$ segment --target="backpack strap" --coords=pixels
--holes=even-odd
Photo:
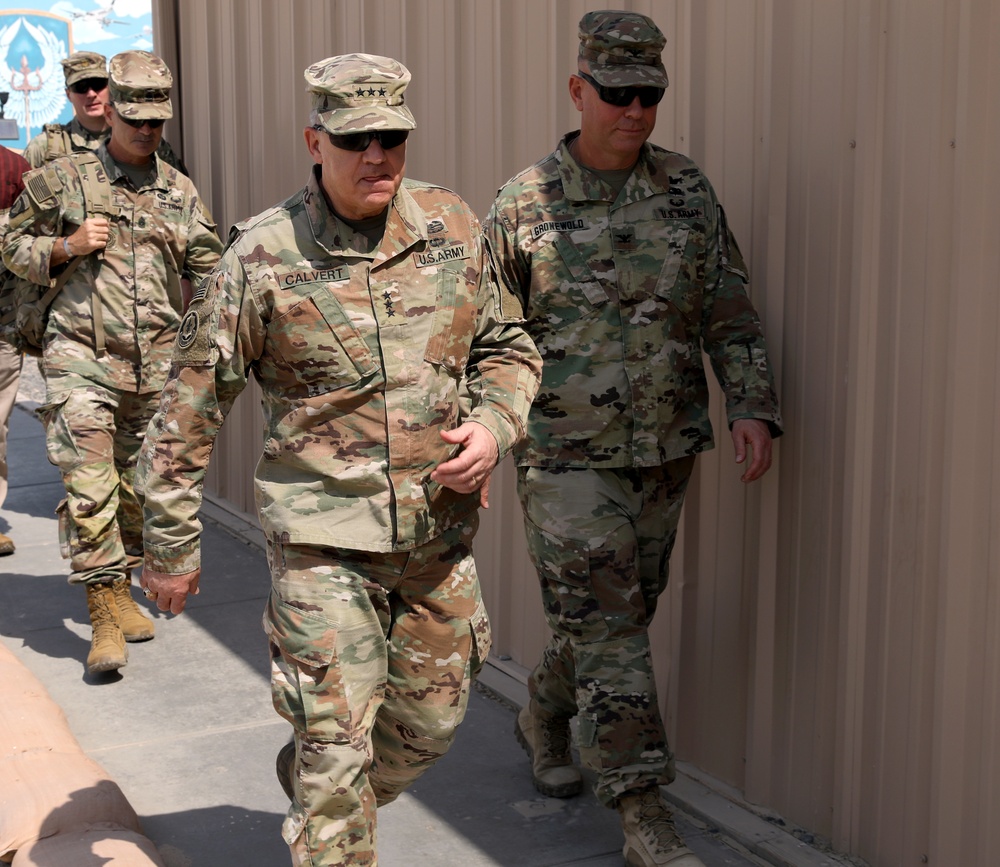
[[[56,123],[52,124],[46,124],[42,127],[46,135],[47,148],[46,152],[45,161],[48,162],[62,156],[69,154],[72,150],[72,143],[67,129],[61,124]]]
[[[114,207],[111,185],[103,165],[97,156],[91,152],[75,152],[69,155],[77,167],[83,191],[86,217],[101,216],[112,219],[118,215]],[[96,287],[91,292],[95,350],[98,357],[103,356],[106,347],[103,323],[103,309]],[[56,284],[46,292],[42,302],[56,295],[83,257],[76,257],[59,278]]]

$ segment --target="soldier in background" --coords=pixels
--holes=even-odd
[[[96,151],[102,142],[107,139],[110,128],[105,116],[105,108],[108,103],[108,80],[106,57],[96,52],[79,51],[60,61],[64,71],[67,97],[73,107],[74,117],[68,124],[53,123],[44,125],[43,130],[29,142],[22,154],[32,168],[37,168],[57,158],[75,151]],[[156,152],[160,158],[183,174],[189,175],[188,169],[162,136]]]
[[[0,507],[4,502],[8,485],[7,442],[10,416],[17,396],[22,360],[21,354],[6,342],[0,340]],[[23,174],[31,168],[22,157],[0,144],[0,243],[6,231],[8,210],[23,190]],[[8,536],[0,532],[0,556],[14,554],[16,543]],[[0,263],[0,280],[4,279],[5,270]]]
[[[647,629],[667,583],[669,557],[695,455],[713,446],[702,350],[707,352],[723,391],[738,465],[753,453],[742,481],[758,480],[771,465],[771,440],[781,432],[777,401],[759,321],[746,293],[747,270],[711,185],[691,159],[647,144],[668,79],[660,58],[665,39],[650,18],[626,11],[588,12],[581,21],[578,72],[569,79],[570,96],[581,115],[581,130],[565,136],[554,152],[510,181],[499,193],[484,227],[502,282],[523,301],[527,328],[543,357],[543,380],[529,416],[528,435],[515,453],[529,551],[540,578],[546,615],[554,634],[529,679],[529,702],[516,719],[516,735],[531,757],[534,785],[549,797],[570,797],[581,790],[581,772],[571,763],[569,721],[577,715],[580,757],[597,772],[596,795],[621,815],[626,863],[635,867],[694,867],[703,863],[679,839],[658,786],[674,779],[673,759],[659,712]]]
[[[153,638],[153,625],[130,595],[131,567],[142,561],[142,515],[132,487],[138,451],[167,376],[173,343],[186,305],[182,278],[200,281],[217,263],[222,246],[192,181],[156,156],[164,121],[172,116],[170,72],[160,58],[140,50],[115,55],[110,65],[110,104],[103,107],[111,135],[96,148],[59,158],[25,177],[25,190],[12,207],[2,254],[6,265],[22,278],[49,287],[65,268],[75,268],[51,304],[44,334],[43,362],[47,404],[41,408],[49,460],[60,469],[67,496],[59,508],[60,532],[72,566],[71,583],[85,586],[93,634],[87,665],[91,673],[120,669],[127,662],[126,642]],[[101,200],[106,215],[91,215],[94,199]]]
[[[170,379],[141,453],[139,484],[146,505],[144,585],[161,610],[180,613],[189,593],[198,593],[201,484],[220,425],[252,373],[263,389],[264,450],[256,469],[256,498],[273,582],[263,621],[271,645],[273,705],[294,728],[294,742],[279,753],[278,772],[292,803],[282,830],[296,865],[375,865],[376,807],[390,802],[448,749],[466,709],[470,684],[489,652],[490,632],[471,550],[488,474],[520,437],[539,374],[538,354],[518,323],[521,309],[502,294],[483,261],[479,223],[465,202],[449,190],[404,178],[407,136],[416,124],[403,96],[411,73],[390,58],[359,54],[329,58],[305,70],[313,108],[303,136],[315,164],[304,189],[237,228],[215,274],[204,283],[180,330]]]

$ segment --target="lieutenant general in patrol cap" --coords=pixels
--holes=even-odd
[[[660,56],[667,40],[655,23],[645,15],[617,10],[591,11],[584,15],[579,24],[579,59],[589,65],[590,74],[599,84],[611,87],[630,86],[648,86],[663,88],[668,87],[668,78]]]
[[[172,75],[164,60],[146,51],[135,50],[121,53],[113,57],[110,64],[110,102],[121,117],[133,120],[169,120],[172,116],[172,108],[169,93],[172,83]]]
[[[404,96],[411,74],[398,60],[351,53],[318,61],[304,71],[312,105],[303,136],[313,162],[304,187],[237,227],[216,270],[194,295],[175,347],[174,374],[144,442],[137,487],[144,492],[146,563],[142,580],[162,611],[180,613],[202,577],[195,503],[223,419],[252,373],[262,392],[265,446],[255,477],[257,513],[267,542],[272,589],[263,621],[270,645],[272,698],[275,709],[290,724],[292,739],[280,750],[274,767],[290,803],[281,832],[297,866],[376,865],[377,810],[393,801],[446,753],[465,714],[472,679],[489,653],[490,630],[471,548],[493,469],[520,439],[541,372],[539,356],[521,326],[518,299],[501,295],[485,252],[478,220],[467,203],[451,190],[404,176],[407,137],[416,125]]]
[[[405,103],[404,93],[411,77],[408,69],[395,59],[367,54],[349,54],[326,59],[309,66],[304,74],[312,100],[311,124],[321,126],[329,132],[338,135],[371,130],[412,130],[416,128],[414,117]]]

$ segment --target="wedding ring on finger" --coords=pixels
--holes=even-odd
[[[155,600],[156,594],[147,587],[144,587],[142,591],[144,595],[147,599]]]

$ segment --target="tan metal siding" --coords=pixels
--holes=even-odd
[[[712,410],[720,448],[700,458],[671,567],[671,581],[653,629],[661,702],[679,757],[878,867],[926,863],[986,866],[1000,862],[1000,412],[997,204],[1000,199],[1000,0],[653,0],[621,4],[654,17],[668,36],[665,60],[672,84],[659,110],[654,142],[694,156],[712,178],[753,272],[752,295],[763,318],[779,380],[787,431],[771,475],[748,489],[739,484],[718,398]],[[300,73],[312,61],[353,50],[389,54],[405,62],[415,76],[408,97],[420,125],[408,148],[408,174],[456,188],[484,215],[499,184],[551,150],[560,134],[578,125],[565,85],[575,63],[576,25],[582,13],[607,3],[558,0],[159,0],[156,4],[158,48],[178,75],[180,117],[168,128],[224,229],[300,188],[310,161],[300,138],[308,107]],[[508,463],[499,470],[476,549],[502,664],[515,673],[533,665],[547,636]],[[260,447],[258,395],[242,396],[217,447],[209,488],[239,511],[253,511],[250,475]]]

